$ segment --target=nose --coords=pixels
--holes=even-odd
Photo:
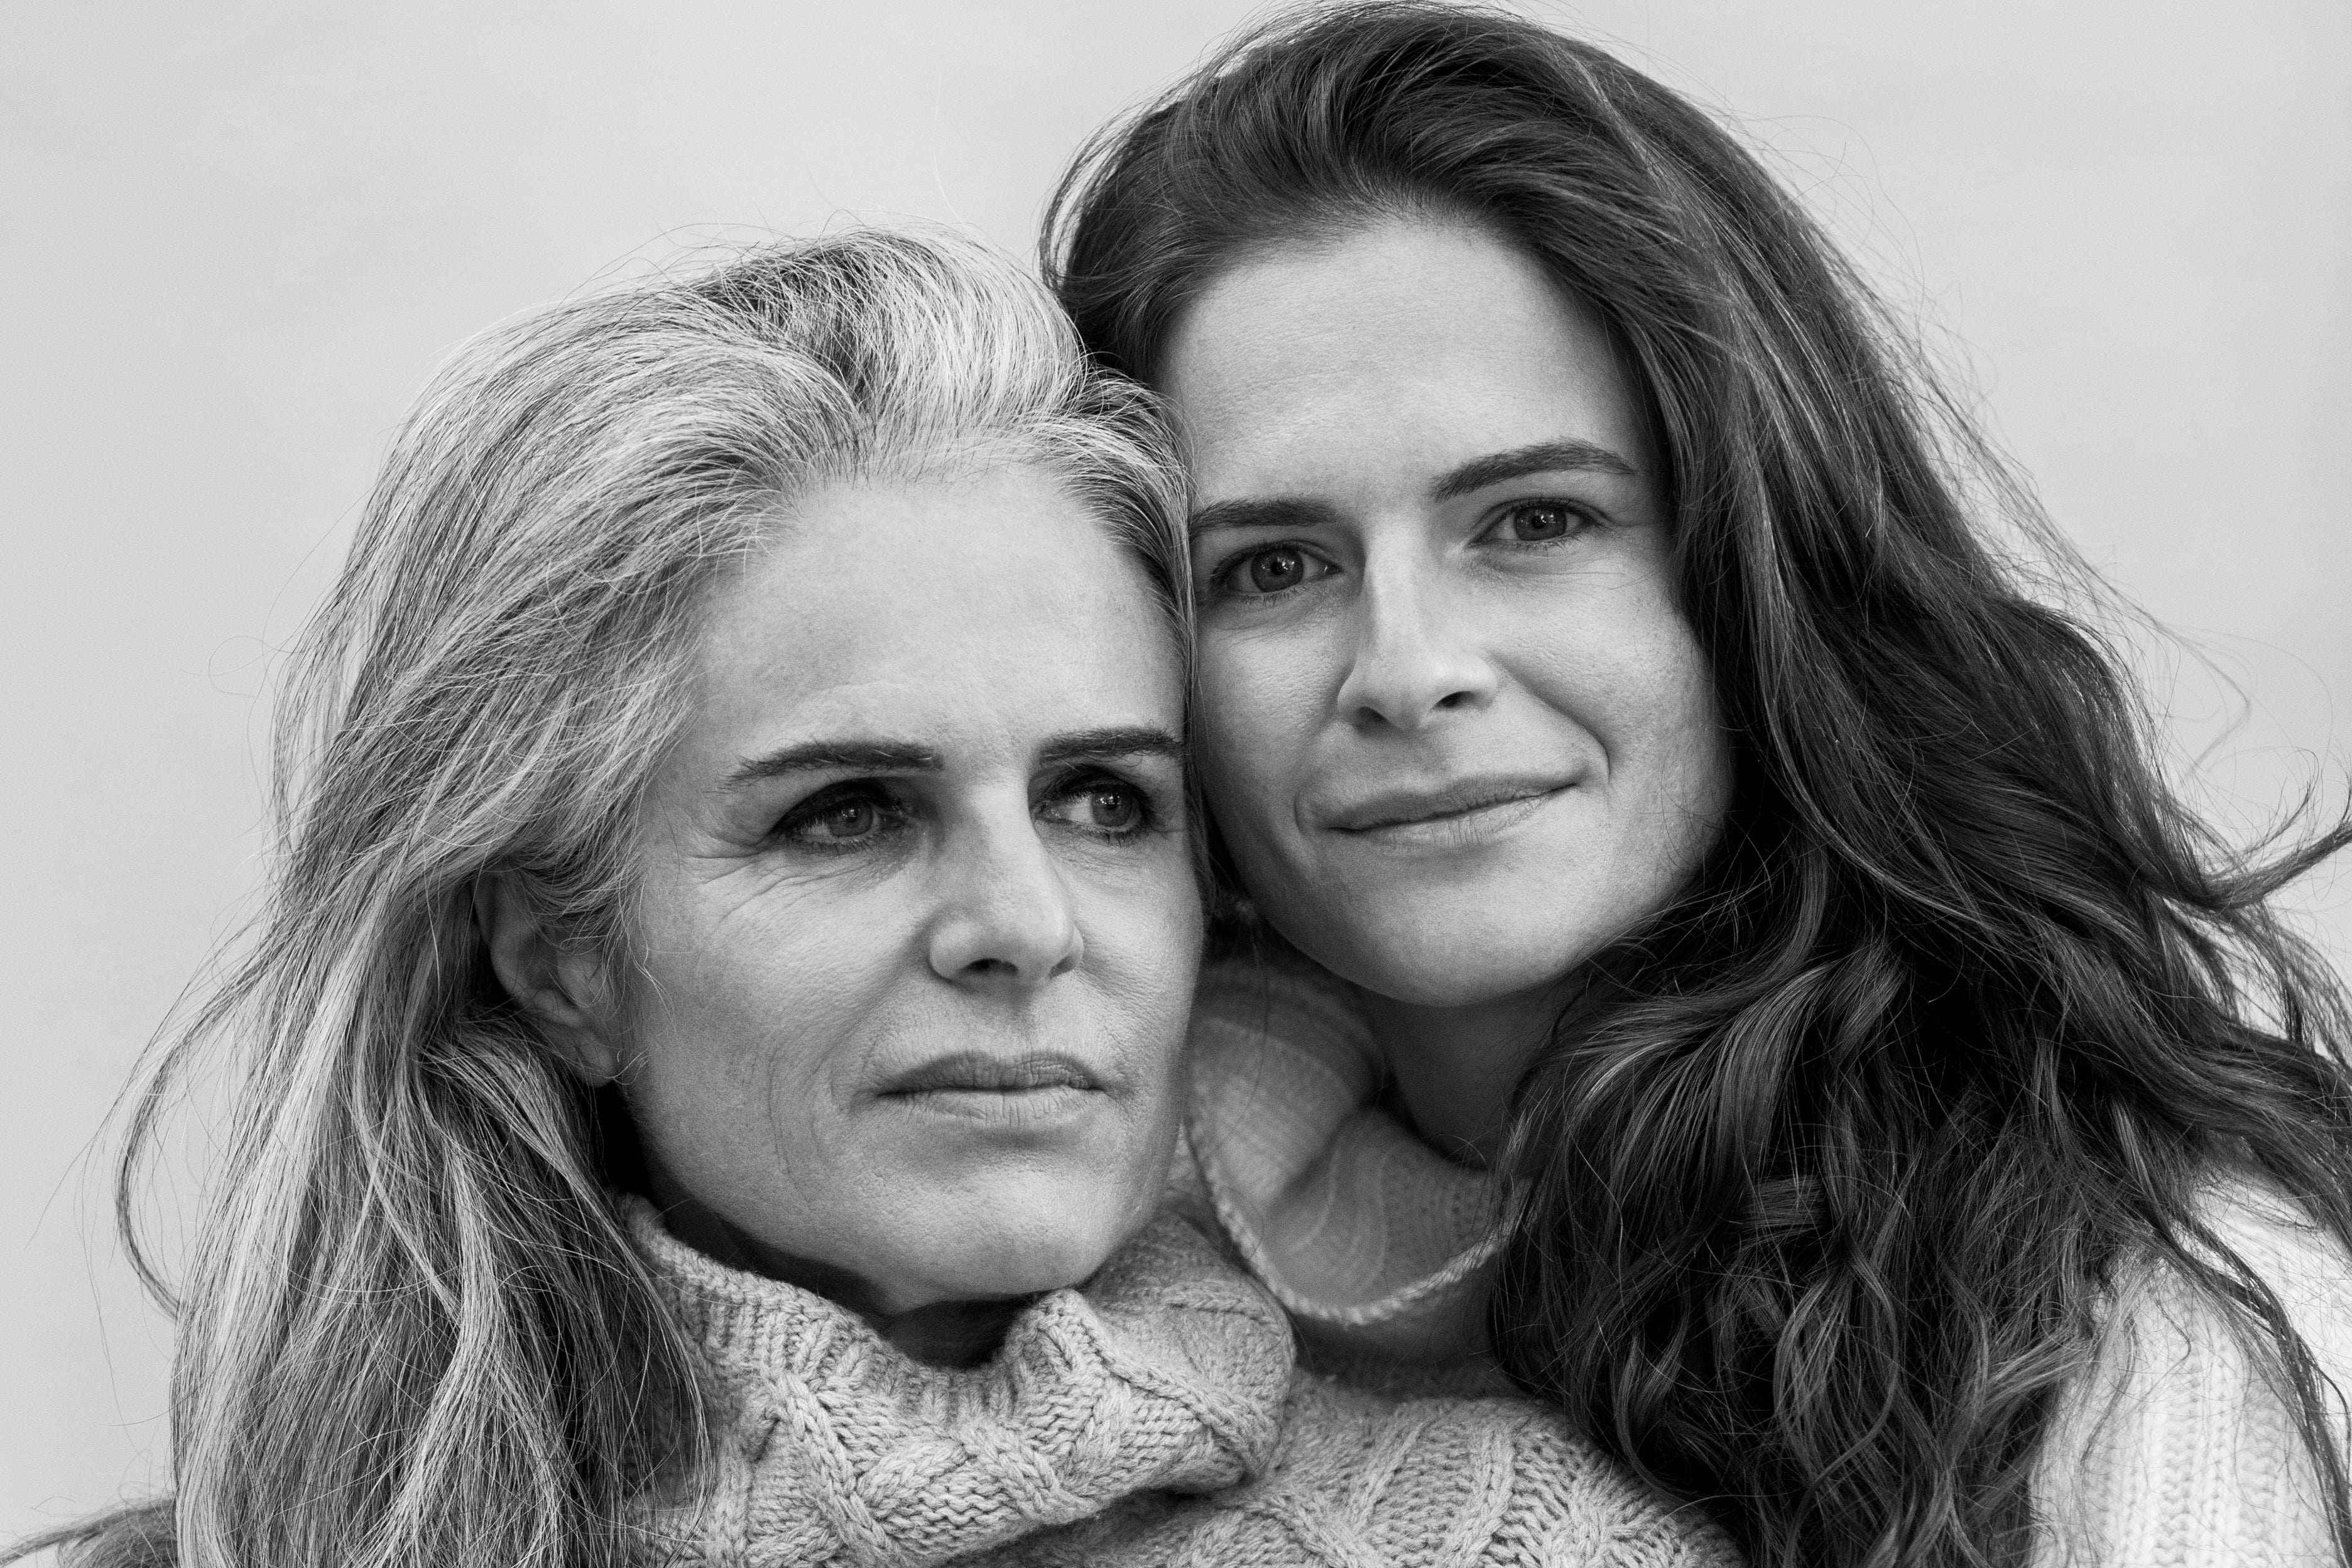
[[[1365,587],[1357,607],[1358,627],[1352,665],[1335,699],[1341,717],[1361,727],[1387,726],[1406,732],[1420,731],[1446,713],[1477,711],[1493,701],[1500,679],[1491,661],[1471,642],[1468,609],[1431,582],[1425,563],[1400,562],[1385,571],[1368,570]]]
[[[1084,943],[1068,883],[1024,809],[1020,821],[962,832],[941,868],[941,900],[929,934],[929,962],[935,973],[950,983],[1031,989],[1076,968],[1084,956]]]

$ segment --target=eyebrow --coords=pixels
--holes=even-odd
[[[1595,443],[1571,438],[1537,443],[1467,461],[1433,481],[1429,491],[1432,500],[1443,501],[1460,498],[1493,485],[1539,473],[1555,472],[1598,472],[1632,479],[1638,471],[1620,455]]]
[[[740,762],[725,781],[726,788],[739,788],[776,777],[806,772],[856,771],[907,773],[937,773],[944,770],[945,761],[936,750],[912,742],[877,739],[849,738],[815,740]]]
[[[1432,501],[1448,501],[1496,484],[1542,472],[1594,472],[1633,478],[1639,471],[1618,453],[1592,442],[1569,438],[1536,443],[1469,460],[1433,480],[1428,492]],[[1213,502],[1192,513],[1189,531],[1194,536],[1223,530],[1252,528],[1303,528],[1339,521],[1340,509],[1319,500],[1304,497],[1244,498]]]
[[[937,773],[946,770],[945,759],[937,750],[914,742],[884,739],[836,738],[803,742],[740,762],[728,775],[723,786],[734,790],[780,776],[814,772]],[[1039,748],[1039,762],[1049,764],[1082,758],[1156,755],[1181,760],[1184,747],[1179,736],[1155,726],[1120,726],[1066,732],[1048,738]]]
[[[1300,497],[1275,497],[1260,499],[1239,499],[1214,502],[1194,510],[1189,520],[1189,531],[1193,537],[1223,530],[1255,528],[1302,528],[1335,522],[1340,519],[1340,510],[1324,501]]]
[[[1183,753],[1182,741],[1176,735],[1157,726],[1120,726],[1070,732],[1050,738],[1040,748],[1039,760],[1044,763],[1058,763],[1082,758],[1154,755],[1180,761]]]

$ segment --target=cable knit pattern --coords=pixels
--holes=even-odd
[[[2065,1402],[2047,1440],[2038,1489],[2052,1532],[2037,1561],[2047,1565],[2163,1564],[2184,1568],[2332,1564],[2345,1562],[2332,1540],[2313,1464],[2287,1403],[2266,1383],[2232,1330],[2207,1300],[2169,1273],[2151,1272],[2122,1293],[2095,1373]],[[2336,1386],[2336,1443],[2352,1458],[2352,1425],[2343,1400],[2352,1396],[2352,1261],[2276,1197],[2244,1185],[2218,1189],[2206,1206],[2207,1221],[2276,1292],[2323,1373]]]
[[[1687,1568],[1738,1562],[1727,1542],[1694,1516],[1681,1517],[1540,1406],[1512,1396],[1393,1398],[1310,1374],[1301,1376],[1286,1411],[1282,1446],[1267,1476],[1215,1501],[1228,1517],[1223,1535],[1202,1530],[1184,1563],[1420,1564],[1524,1568],[1563,1563]]]
[[[954,1560],[969,1568],[1708,1568],[1736,1561],[1718,1535],[1678,1518],[1533,1405],[1513,1398],[1394,1398],[1291,1369],[1288,1330],[1274,1303],[1182,1220],[1163,1216],[1082,1290],[1052,1291],[1023,1313],[987,1367],[949,1371],[911,1363],[846,1310],[808,1292],[726,1268],[669,1237],[647,1205],[629,1205],[629,1226],[709,1366],[716,1461],[698,1504],[650,1509],[651,1563],[731,1568],[907,1568]]]
[[[1483,1176],[1444,1161],[1376,1106],[1380,1065],[1367,1020],[1346,985],[1300,960],[1216,963],[1204,972],[1193,1025],[1195,1081],[1189,1131],[1197,1183],[1236,1252],[1294,1315],[1318,1365],[1371,1387],[1474,1386],[1485,1361],[1476,1330],[1497,1242],[1497,1200]],[[2339,1563],[2311,1464],[2286,1404],[2262,1381],[2230,1328],[2177,1279],[2151,1274],[2120,1296],[2095,1370],[2062,1403],[2045,1443],[2036,1498],[2049,1528],[2037,1568],[2210,1568]],[[2212,1225],[2281,1297],[2325,1376],[2352,1400],[2352,1259],[2273,1199],[2242,1186],[2217,1189],[2207,1209]],[[2352,1416],[2337,1431],[2352,1459]]]
[[[723,1267],[670,1237],[648,1204],[627,1199],[627,1223],[667,1296],[708,1360],[716,1465],[697,1502],[654,1510],[650,1531],[673,1542],[660,1561],[748,1568],[838,1563],[903,1568],[942,1562],[1099,1511],[1136,1493],[1212,1491],[1264,1468],[1274,1448],[1292,1360],[1289,1333],[1277,1310],[1180,1220],[1161,1220],[1119,1253],[1086,1289],[1049,1292],[1017,1318],[998,1354],[982,1368],[943,1369],[911,1361],[845,1309],[805,1290]]]
[[[1186,1501],[1150,1529],[1136,1532],[1114,1518],[1047,1534],[987,1562],[1064,1568],[1115,1563],[1123,1568],[1727,1568],[1739,1561],[1721,1536],[1696,1520],[1680,1518],[1532,1403],[1510,1398],[1390,1398],[1310,1374],[1301,1374],[1287,1405],[1281,1447],[1268,1473],[1234,1491]]]

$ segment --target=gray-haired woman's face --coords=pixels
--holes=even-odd
[[[1181,749],[1184,696],[1178,651],[1138,563],[1056,484],[1017,468],[957,479],[832,488],[796,507],[767,554],[719,592],[708,612],[694,718],[655,778],[641,848],[646,885],[632,921],[646,955],[605,1034],[664,1202],[686,1206],[690,1240],[720,1234],[756,1266],[843,1290],[883,1313],[948,1300],[1016,1295],[1082,1280],[1155,1206],[1172,1149],[1181,1042],[1198,957],[1201,915],[1188,847]]]

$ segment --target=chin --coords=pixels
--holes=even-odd
[[[1417,952],[1391,956],[1371,954],[1351,973],[1331,965],[1345,979],[1391,1000],[1427,1008],[1464,1008],[1491,1004],[1526,994],[1557,980],[1564,970],[1548,965],[1525,967],[1481,963],[1480,955]]]
[[[924,1235],[901,1239],[900,1249],[923,1258],[937,1300],[979,1300],[1026,1296],[1084,1283],[1150,1218],[1156,1183],[1122,1202],[1120,1194],[1075,1173],[1070,1180],[1045,1183],[1031,1173],[1028,1179],[1003,1183],[984,1182],[919,1200],[914,1211],[924,1218]]]
[[[1311,956],[1345,980],[1399,1003],[1433,1008],[1469,1007],[1498,1002],[1556,984],[1607,942],[1607,933],[1581,929],[1591,924],[1587,910],[1527,914],[1540,904],[1503,889],[1451,908],[1445,900],[1402,900],[1391,906],[1414,910],[1412,918],[1349,931],[1332,922],[1316,942],[1294,942]],[[1507,922],[1496,920],[1496,910],[1519,912]]]

